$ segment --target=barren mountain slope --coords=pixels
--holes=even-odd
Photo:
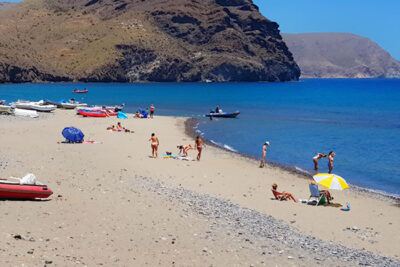
[[[307,78],[385,78],[400,77],[400,63],[391,57],[389,53],[382,49],[379,45],[367,38],[352,34],[346,33],[306,33],[304,34],[283,34],[284,39],[293,54],[302,71],[302,77]]]
[[[284,81],[299,79],[300,71],[291,54],[282,40],[278,28],[278,24],[265,19],[251,0],[27,0],[0,13],[0,82],[56,81],[117,81],[121,82],[154,81]]]

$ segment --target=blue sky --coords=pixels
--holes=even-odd
[[[281,32],[286,33],[319,32],[347,32],[356,34],[367,37],[376,42],[391,54],[395,59],[400,60],[400,0],[253,0],[260,8],[261,13],[268,18],[279,23]]]
[[[361,35],[369,38],[376,42],[391,54],[395,59],[400,60],[400,0],[253,0],[260,8],[261,13],[266,17],[279,23],[281,32],[286,33],[319,32],[347,32]],[[9,1],[18,2],[18,0],[7,0]]]

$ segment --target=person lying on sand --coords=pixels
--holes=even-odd
[[[294,201],[295,203],[299,203],[297,201],[292,194],[284,191],[285,192],[279,192],[277,191],[277,187],[278,187],[276,183],[275,182],[272,186],[272,191],[276,199],[281,201],[290,199]]]
[[[137,111],[135,115],[135,118],[143,118],[143,115],[138,112],[140,111]]]
[[[106,130],[113,131],[118,131],[117,128],[116,129],[114,125],[111,126],[106,128],[108,129]]]
[[[319,190],[320,194],[323,194],[326,198],[328,204],[330,204],[330,200],[333,200],[333,198],[328,190]],[[311,185],[312,185],[318,188],[318,186],[315,181],[311,181]]]
[[[322,158],[323,157],[325,157],[328,156],[324,153],[317,153],[317,155],[313,157],[314,169],[316,171],[318,171],[318,160]]]
[[[118,122],[117,125],[116,129],[119,131],[126,132],[131,132],[131,131],[123,127],[122,126],[120,122]]]
[[[180,145],[176,147],[179,149],[180,149],[179,153],[180,155],[183,151],[183,154],[186,158],[188,155],[188,150],[194,149],[190,144],[185,146]]]

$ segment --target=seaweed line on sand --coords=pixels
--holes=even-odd
[[[139,176],[135,176],[135,179],[130,180],[130,185],[141,188],[146,190],[179,202],[190,207],[193,211],[217,222],[220,226],[228,228],[234,231],[240,230],[244,230],[246,234],[250,235],[260,240],[275,241],[287,247],[295,249],[301,249],[314,255],[323,255],[324,259],[341,260],[366,266],[400,266],[400,260],[394,258],[377,255],[368,251],[349,248],[342,245],[324,241],[319,239],[299,232],[284,222],[269,215],[263,214],[257,211],[234,204],[228,201],[219,199],[209,195],[197,193],[180,187],[178,188],[169,187],[163,183],[148,177]]]
[[[365,188],[360,187],[356,185],[350,184],[349,190],[355,193],[392,203],[394,205],[400,207],[400,197],[390,195],[383,192],[376,191]],[[258,164],[260,159],[250,155],[230,150],[216,144],[203,137],[203,141],[208,145],[214,147],[223,151],[239,157],[245,160],[247,160]],[[311,180],[312,176],[298,170],[294,167],[270,162],[265,163],[274,168],[278,168],[293,174],[300,178]],[[184,123],[185,130],[185,134],[190,137],[195,138],[198,134],[195,129],[199,122],[199,119],[195,118],[187,118]]]

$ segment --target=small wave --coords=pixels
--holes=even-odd
[[[234,152],[239,152],[230,146],[225,144],[224,144],[223,147],[228,150]]]
[[[297,166],[294,166],[296,171],[298,171],[302,173],[308,174],[309,175],[313,175],[313,173],[311,173],[311,172],[301,168]]]

